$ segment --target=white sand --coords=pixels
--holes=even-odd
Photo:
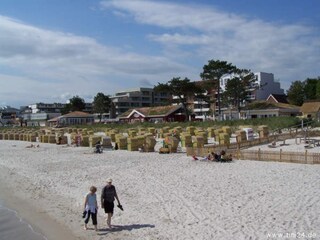
[[[42,143],[39,148],[26,149],[28,142],[12,141],[0,141],[0,158],[1,182],[9,185],[15,190],[14,194],[22,199],[29,198],[36,204],[38,209],[46,213],[55,220],[71,229],[74,235],[82,239],[159,239],[267,239],[269,234],[311,234],[320,240],[320,187],[320,165],[312,165],[249,161],[235,161],[231,163],[213,163],[194,161],[184,153],[164,155],[156,153],[144,153],[124,151],[106,151],[102,154],[91,154],[88,148],[66,147]],[[116,208],[113,223],[115,227],[112,231],[106,230],[103,213],[101,209],[98,218],[100,232],[82,230],[83,222],[82,218],[83,198],[92,184],[98,187],[98,198],[107,177],[113,178],[119,197],[124,208],[123,212]],[[268,239],[281,239],[273,237]]]
[[[305,152],[306,150],[311,153],[318,153],[320,150],[320,146],[315,145],[311,144],[311,148],[307,148],[305,147],[310,145],[304,141],[306,140],[302,139],[297,138],[299,139],[288,139],[284,141],[278,141],[276,142],[276,146],[275,148],[271,148],[268,146],[272,144],[266,144],[253,147],[250,148],[250,150],[258,150],[258,149],[266,151],[280,151],[281,148],[283,150],[281,151],[290,152]],[[318,140],[320,144],[320,137],[315,137],[310,139],[314,140]]]

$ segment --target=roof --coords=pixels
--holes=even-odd
[[[272,103],[265,101],[255,101],[255,102],[248,104],[244,109],[279,109],[299,109],[299,106],[289,104],[285,103]]]
[[[71,112],[67,114],[60,116],[60,118],[63,117],[92,117],[92,115],[85,112],[77,111],[73,111],[75,112]]]
[[[0,107],[0,112],[11,113],[15,112],[19,112],[19,110],[15,108],[8,106],[3,106],[5,107]]]
[[[57,117],[55,117],[47,121],[50,122],[57,122],[61,116]]]
[[[319,112],[320,108],[320,101],[316,102],[308,102],[302,103],[304,104],[300,107],[300,111],[303,113],[312,113]]]
[[[164,117],[169,115],[174,112],[178,110],[183,107],[180,105],[169,105],[167,106],[148,107],[130,109],[124,113],[119,116],[119,118],[129,118],[132,114],[137,113],[143,116],[144,117]]]
[[[271,98],[273,98],[274,101],[278,103],[284,103],[288,104],[289,102],[287,100],[287,96],[284,94],[270,94],[268,98],[267,97],[267,101]]]
[[[71,112],[67,114],[61,116],[55,117],[47,121],[50,122],[57,122],[59,119],[64,118],[74,118],[93,117],[93,115],[88,113],[79,111],[74,111],[76,112]]]

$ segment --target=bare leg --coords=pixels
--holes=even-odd
[[[113,215],[112,213],[108,213],[107,223],[109,228],[111,228],[111,219]]]

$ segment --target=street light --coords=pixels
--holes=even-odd
[[[218,81],[217,88],[217,93],[218,109],[218,119],[221,120],[221,109],[220,94],[220,79],[216,77],[214,78]]]
[[[218,112],[219,120],[221,120],[221,106],[220,91],[220,79],[218,79]]]

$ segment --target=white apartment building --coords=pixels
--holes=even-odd
[[[114,105],[114,107],[115,115],[118,116],[130,109],[133,108],[143,107],[147,107],[163,105],[164,102],[168,102],[171,98],[170,94],[166,92],[154,92],[153,88],[147,88],[141,87],[139,88],[131,89],[115,93],[116,94],[110,97]]]
[[[28,106],[28,107],[33,114],[38,113],[60,113],[63,108],[64,108],[66,104],[58,103],[36,103]]]
[[[31,111],[31,113],[61,113],[61,111],[64,107],[65,109],[66,104],[62,103],[36,103],[28,106],[28,107]],[[92,103],[85,103],[85,109],[81,110],[84,112],[92,113]]]
[[[27,126],[44,126],[47,124],[47,120],[60,116],[61,116],[61,110],[67,105],[63,103],[35,103],[28,106],[23,107],[21,115],[22,115],[23,119],[23,120]],[[92,110],[92,103],[85,103],[85,107],[84,112],[91,112]]]
[[[9,124],[14,124],[16,123],[16,119],[19,117],[19,113],[20,113],[19,109],[14,108],[9,106],[3,106],[5,107],[0,107],[0,126],[6,125]]]
[[[249,101],[260,100],[266,100],[270,94],[285,94],[283,89],[280,87],[280,83],[275,81],[272,73],[258,72],[254,74],[255,78],[255,82],[251,86],[252,88],[248,97]],[[195,96],[193,104],[193,111],[195,115],[195,118],[201,119],[205,119],[209,118],[213,115],[212,112],[217,112],[218,108],[218,102],[212,103],[213,106],[209,106],[209,104],[200,99],[197,99]],[[237,75],[231,74],[225,74],[220,80],[220,85],[221,93],[225,92],[227,81],[236,76]],[[217,100],[217,93],[215,93],[215,97]],[[222,112],[226,110],[222,108]]]
[[[270,94],[285,94],[283,89],[280,87],[280,83],[275,81],[274,79],[274,75],[272,73],[258,72],[254,74],[255,78],[255,82],[252,87],[252,91],[251,91],[249,96],[249,100],[266,100]],[[236,75],[230,74],[225,74],[220,80],[220,84],[221,92],[225,91],[226,87],[227,81],[234,77]]]
[[[47,120],[61,115],[61,111],[65,106],[65,104],[57,103],[35,103],[25,107],[22,107],[22,117],[25,124],[25,125],[30,126],[46,126],[47,122]]]

